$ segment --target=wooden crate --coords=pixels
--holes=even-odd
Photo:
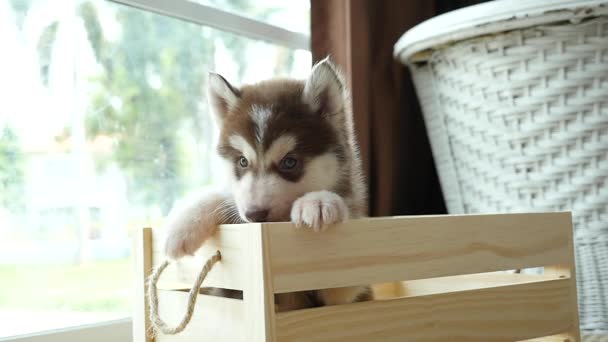
[[[474,341],[579,341],[571,213],[536,213],[531,214],[463,215],[372,218],[348,221],[319,234],[303,229],[297,230],[289,223],[226,225],[192,257],[187,257],[169,266],[158,285],[160,314],[167,322],[177,322],[184,314],[187,292],[207,258],[220,249],[222,257],[205,280],[204,286],[243,290],[243,300],[216,297],[200,294],[192,321],[184,331],[176,335],[149,335],[144,281],[154,266],[164,261],[161,239],[154,239],[152,229],[142,229],[138,244],[137,259],[139,292],[134,324],[134,341]],[[388,282],[404,281],[406,291],[401,297],[374,301],[275,313],[273,294],[296,291]],[[497,272],[532,267],[544,267],[544,274],[534,275]]]

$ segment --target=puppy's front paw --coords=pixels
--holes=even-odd
[[[196,236],[193,236],[192,231],[184,229],[180,230],[174,230],[171,234],[167,236],[165,243],[165,254],[169,257],[173,259],[178,259],[184,256],[189,255],[193,255],[196,251],[201,245],[200,237]]]
[[[349,213],[348,209],[342,197],[332,192],[326,191],[318,191],[308,193],[296,200],[292,206],[291,215],[291,219],[298,227],[304,225],[312,228],[316,231],[322,230],[329,225],[341,222],[348,219]]]
[[[230,213],[233,207],[229,198],[221,194],[211,193],[206,193],[195,196],[184,201],[171,211],[167,219],[165,229],[167,233],[165,244],[165,253],[169,258],[178,259],[187,255],[193,255],[196,251],[203,243],[207,239],[213,234],[218,224],[226,223],[223,218]]]

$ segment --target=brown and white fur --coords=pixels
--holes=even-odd
[[[209,95],[211,110],[220,129],[218,152],[229,168],[232,190],[228,193],[206,194],[180,209],[175,209],[167,220],[169,232],[165,249],[168,257],[177,258],[194,253],[219,225],[225,223],[276,221],[291,221],[298,227],[320,231],[346,219],[359,217],[365,214],[365,187],[353,127],[353,122],[348,93],[342,77],[327,58],[315,65],[307,80],[273,79],[236,88],[218,74],[211,73],[209,77]],[[368,287],[351,287],[277,295],[276,300],[279,311],[324,305],[348,303],[369,298],[370,292]]]

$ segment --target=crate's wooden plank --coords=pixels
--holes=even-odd
[[[242,256],[242,251],[231,249],[219,249],[222,255],[221,261],[215,264],[202,285],[206,287],[215,287],[242,290],[245,265]],[[169,265],[159,280],[159,284],[188,284],[189,288],[194,283],[203,266],[210,256],[214,254],[218,249],[208,248],[203,248],[197,252],[197,255],[184,257],[176,261]],[[164,260],[164,255],[154,254],[154,258]]]
[[[144,228],[137,231],[137,235],[135,238],[134,256],[136,268],[135,277],[135,306],[133,322],[133,342],[150,342],[154,341],[150,328],[149,309],[147,299],[147,289],[146,285],[147,279],[152,270],[152,247],[153,245],[151,228]]]
[[[544,266],[544,275],[565,278],[569,279],[571,283],[571,296],[572,318],[573,322],[572,329],[564,335],[568,338],[561,340],[580,341],[581,337],[580,332],[580,325],[578,311],[578,305],[576,285],[576,268],[574,260],[574,245],[573,240],[570,240],[569,245],[568,254],[571,258],[570,262],[565,264]]]
[[[475,274],[423,279],[406,281],[402,282],[403,288],[401,297],[406,297],[419,296],[442,293],[446,293],[496,287],[510,285],[531,283],[546,280],[560,279],[559,277],[548,275],[514,274],[499,272],[493,272],[491,273]]]
[[[261,224],[250,228],[247,232],[247,236],[245,250],[243,257],[248,261],[245,276],[246,277],[243,290],[243,299],[246,315],[246,329],[245,333],[248,341],[255,342],[276,342],[275,329],[275,311],[274,294],[270,270],[270,266],[267,231],[263,230]]]
[[[303,290],[379,283],[391,281],[416,279],[524,268],[571,262],[568,250],[571,239],[571,222],[569,213],[552,213],[548,214],[520,214],[406,217],[381,218],[353,220],[330,228],[320,234],[305,229],[295,230],[291,224],[263,224],[269,232],[272,271],[274,276],[274,288],[277,293]]]
[[[581,340],[579,339],[573,339],[570,334],[557,334],[559,335],[555,335],[549,336],[530,339],[528,339],[520,342],[577,342]]]
[[[574,341],[581,341],[581,336],[579,315],[578,306],[577,281],[576,277],[575,254],[574,240],[571,238],[569,241],[569,255],[570,262],[566,265],[570,272],[570,303],[572,315],[572,329],[568,332]],[[571,232],[572,236],[574,234]]]
[[[242,290],[244,270],[247,268],[246,261],[242,256],[244,243],[243,233],[246,232],[249,225],[224,225],[219,227],[216,233],[201,246],[194,256],[186,256],[172,263],[165,271],[161,277],[160,283],[172,283],[193,284],[201,269],[209,257],[219,250],[222,255],[221,261],[215,264],[212,270],[208,275],[204,282],[203,286],[227,288],[232,289]],[[155,235],[153,257],[155,267],[166,259],[164,252],[164,237],[158,231],[154,231]]]
[[[389,300],[358,303],[279,313],[276,319],[277,339],[281,341],[463,341],[514,341],[554,335],[571,329],[572,319],[570,300],[570,279],[555,279],[531,283],[413,297]]]
[[[172,281],[159,281],[156,285],[157,289],[160,290],[164,290],[183,291],[187,291],[191,289],[192,285],[193,284],[180,282]]]
[[[374,298],[382,300],[385,299],[393,299],[399,297],[408,297],[468,290],[516,284],[521,284],[545,280],[558,279],[560,276],[550,275],[517,274],[502,272],[491,272],[487,273],[453,276],[413,280],[405,281],[395,284],[399,285],[397,289],[385,291],[382,287],[379,290],[379,296],[374,286]],[[166,284],[165,287],[179,288],[181,284]]]
[[[249,341],[244,334],[244,326],[246,321],[243,302],[241,300],[203,295],[199,295],[191,321],[183,331],[174,335],[165,335],[159,332],[156,338],[156,342],[180,342],[203,341]],[[178,323],[183,316],[187,306],[187,301],[188,293],[177,291],[162,291],[158,291],[159,305],[159,312],[161,316],[168,324],[172,326]]]
[[[242,245],[240,241],[243,232],[246,232],[247,229],[255,224],[232,224],[228,225],[223,225],[219,226],[214,235],[204,242],[205,246],[209,244],[220,247],[240,248]],[[154,250],[158,252],[164,252],[165,240],[165,236],[166,232],[160,229],[154,229],[153,232],[155,238],[153,242]]]

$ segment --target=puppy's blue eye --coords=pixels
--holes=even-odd
[[[279,168],[284,171],[289,171],[294,169],[298,164],[298,160],[294,158],[290,157],[286,157],[282,159],[279,165]]]
[[[239,165],[243,168],[249,167],[248,166],[248,161],[245,157],[241,156],[239,159]]]

